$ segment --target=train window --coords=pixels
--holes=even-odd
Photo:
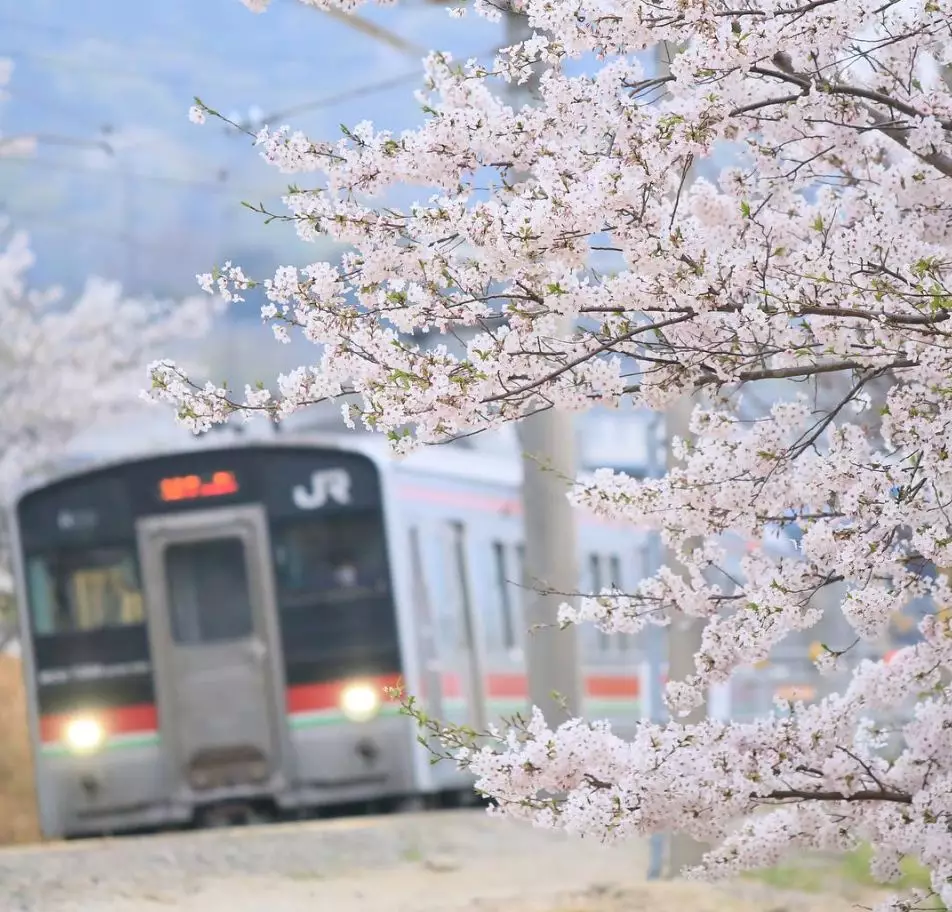
[[[609,577],[610,575],[609,585],[623,590],[623,582],[620,558],[614,554],[609,557]]]
[[[375,508],[330,516],[305,516],[272,521],[270,535],[283,649],[291,681],[331,680],[336,676],[381,673],[399,670],[401,663],[396,614],[392,598],[384,528],[380,510]]]
[[[254,627],[252,606],[247,575],[244,543],[237,536],[218,539],[172,544],[165,550],[165,566],[173,640],[182,645],[208,644],[244,638],[251,635]]]
[[[593,553],[589,555],[589,576],[592,596],[597,596],[606,585],[602,575],[602,561],[598,554]],[[600,651],[607,651],[609,646],[609,636],[601,631],[597,631],[597,640]]]
[[[504,543],[499,541],[493,541],[492,546],[494,558],[495,576],[500,613],[501,629],[501,645],[506,651],[516,648],[516,640],[511,596],[510,589],[512,583],[507,574],[506,548]]]
[[[469,584],[466,546],[465,527],[461,522],[450,522],[454,579],[454,585],[457,597],[457,603],[463,622],[462,633],[465,640],[459,645],[468,651],[474,649],[476,641]]]
[[[419,628],[418,632],[432,658],[435,653],[433,622],[431,615],[431,602],[419,527],[411,526],[409,530],[409,546],[411,565],[415,614]]]
[[[39,635],[50,635],[145,623],[144,607],[134,550],[130,548],[101,548],[81,551],[58,551],[51,554],[31,557],[27,563],[29,598],[35,631]]]
[[[614,554],[609,556],[609,585],[624,592],[624,583],[620,557]],[[616,634],[614,638],[617,644],[617,648],[621,651],[627,650],[631,644],[631,637],[627,634]]]
[[[416,526],[411,526],[409,530],[409,546],[414,594],[414,602],[418,618],[422,624],[429,625],[431,621],[429,615],[430,603],[422,545],[420,537],[420,529]]]
[[[591,591],[591,595],[597,595],[600,591],[602,587],[601,570],[601,561],[599,555],[593,553],[589,555],[589,576]]]
[[[321,602],[334,602],[372,595],[386,595],[389,591],[382,525],[378,513],[374,511],[363,515],[294,521],[277,524],[273,532],[275,570],[279,591],[284,595],[316,595]]]
[[[633,564],[635,577],[634,581],[636,584],[652,575],[653,571],[652,561],[655,549],[652,539],[644,538],[634,552],[634,560]]]
[[[525,617],[527,593],[527,589],[529,582],[526,577],[525,560],[525,549],[524,544],[519,543],[515,546],[516,566],[516,579],[519,584],[519,603]]]

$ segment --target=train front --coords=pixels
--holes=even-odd
[[[266,813],[412,794],[414,790],[413,733],[384,693],[401,676],[401,654],[378,471],[370,460],[356,453],[285,445],[198,451],[127,463],[56,481],[21,498],[17,508],[21,610],[42,830],[50,837],[159,828],[238,808]]]

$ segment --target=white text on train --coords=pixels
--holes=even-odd
[[[293,503],[301,510],[310,510],[317,509],[325,505],[329,499],[343,505],[350,503],[351,497],[351,480],[349,474],[341,468],[311,473],[311,490],[309,490],[302,485],[295,486],[292,490]]]

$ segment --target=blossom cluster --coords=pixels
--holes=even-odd
[[[203,387],[170,361],[154,366],[154,397],[175,404],[187,425],[198,431],[235,413],[283,416],[319,400],[348,396],[344,419],[390,435],[397,452],[513,421],[549,406],[578,411],[597,405],[662,410],[688,394],[700,399],[679,466],[658,480],[603,471],[571,493],[579,507],[659,532],[687,569],[685,577],[663,568],[631,592],[600,592],[561,614],[563,623],[593,622],[607,632],[634,633],[685,613],[707,619],[694,676],[668,685],[673,710],[696,707],[710,685],[762,660],[786,635],[816,625],[824,592],[842,587],[844,614],[860,638],[874,639],[908,603],[928,596],[939,609],[952,604],[948,581],[919,571],[952,564],[952,349],[947,342],[952,294],[952,0],[623,0],[527,0],[518,7],[535,33],[486,64],[433,53],[425,61],[424,121],[399,135],[360,122],[335,142],[267,126],[255,138],[263,159],[303,181],[284,197],[288,218],[302,239],[329,238],[347,248],[339,263],[283,268],[261,285],[279,337],[302,332],[321,352],[313,364],[280,378],[280,396]],[[930,867],[935,891],[948,902],[952,832],[948,630],[927,617],[921,642],[886,664],[863,665],[843,694],[754,725],[642,727],[633,743],[580,721],[551,733],[538,717],[520,735],[500,733],[492,748],[462,755],[503,811],[605,838],[668,828],[722,841],[706,860],[710,871],[767,863],[786,846],[844,847],[859,837],[873,842],[878,874],[894,872],[898,856],[912,854]],[[709,582],[726,532],[757,541],[778,525],[801,532],[796,558],[754,549],[729,588]],[[863,722],[871,708],[894,710],[911,702],[915,709],[891,755]],[[798,389],[751,421],[738,396],[780,380]],[[204,286],[240,299],[250,280],[230,265]],[[541,64],[536,104],[519,108],[504,97],[509,84],[525,84]],[[423,187],[430,197],[403,209],[385,201],[389,189]],[[679,49],[658,73],[647,67],[643,51]],[[817,662],[828,668],[849,644],[832,644]],[[455,344],[421,345],[425,333],[444,333]],[[771,800],[784,806],[749,820],[753,807]],[[598,62],[585,76],[574,67],[582,57]],[[499,17],[492,3],[479,2],[477,14]],[[594,268],[595,256],[613,258],[611,269]]]
[[[91,277],[75,300],[65,300],[61,289],[30,289],[26,277],[35,259],[23,232],[5,232],[0,238],[0,355],[4,367],[0,377],[0,434],[4,443],[0,461],[0,490],[7,497],[29,472],[45,469],[61,457],[63,447],[93,423],[128,411],[140,401],[141,371],[151,358],[172,344],[198,339],[210,328],[213,307],[206,297],[192,296],[182,301],[140,300],[124,296],[118,283]]]

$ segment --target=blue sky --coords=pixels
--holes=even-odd
[[[264,271],[282,263],[318,258],[321,250],[298,242],[289,226],[270,224],[239,206],[243,199],[280,207],[279,195],[288,181],[260,160],[246,138],[227,134],[218,123],[197,129],[185,116],[194,94],[223,112],[247,112],[252,105],[267,113],[309,104],[318,105],[285,120],[319,138],[339,136],[339,125],[370,119],[383,128],[402,129],[419,122],[420,113],[412,94],[418,83],[405,81],[345,102],[320,106],[322,100],[421,70],[420,55],[395,50],[295,0],[276,0],[264,15],[253,15],[237,0],[164,0],[160,3],[123,3],[116,0],[34,0],[30,3],[0,0],[0,56],[12,59],[16,67],[0,120],[4,133],[64,136],[89,144],[84,147],[42,142],[33,160],[0,161],[0,205],[16,224],[30,231],[39,258],[34,280],[76,286],[89,271],[120,279],[130,288],[168,294],[191,293],[195,275],[227,257]],[[501,27],[470,19],[461,22],[447,18],[443,5],[418,0],[395,8],[369,8],[361,14],[424,47],[436,46],[464,56],[489,48],[502,37]],[[94,144],[104,138],[117,151],[111,157]]]
[[[12,58],[15,70],[0,115],[1,133],[68,138],[78,146],[41,141],[32,159],[0,159],[0,212],[29,233],[38,258],[32,285],[58,284],[76,290],[90,273],[120,280],[130,292],[177,296],[197,293],[194,276],[229,258],[260,279],[284,263],[303,264],[333,254],[326,248],[298,241],[291,226],[264,220],[241,206],[241,201],[262,202],[278,212],[288,179],[262,161],[246,137],[230,134],[214,120],[199,128],[189,122],[186,113],[195,95],[225,114],[244,114],[253,106],[265,114],[306,107],[292,116],[268,120],[273,127],[285,122],[317,138],[338,138],[341,123],[352,125],[368,118],[380,128],[399,130],[415,126],[423,118],[412,92],[420,85],[422,55],[394,49],[297,0],[274,0],[266,14],[254,15],[237,0],[165,0],[140,4],[113,0],[0,0],[0,58]],[[221,322],[200,356],[212,376],[240,386],[309,361],[310,345],[277,345],[250,300]],[[463,20],[449,18],[444,2],[408,0],[386,8],[369,5],[360,14],[419,46],[451,51],[457,59],[483,55],[504,41],[503,27],[470,15]],[[342,102],[332,99],[390,80],[395,84]],[[115,151],[111,156],[96,145],[104,140]]]

